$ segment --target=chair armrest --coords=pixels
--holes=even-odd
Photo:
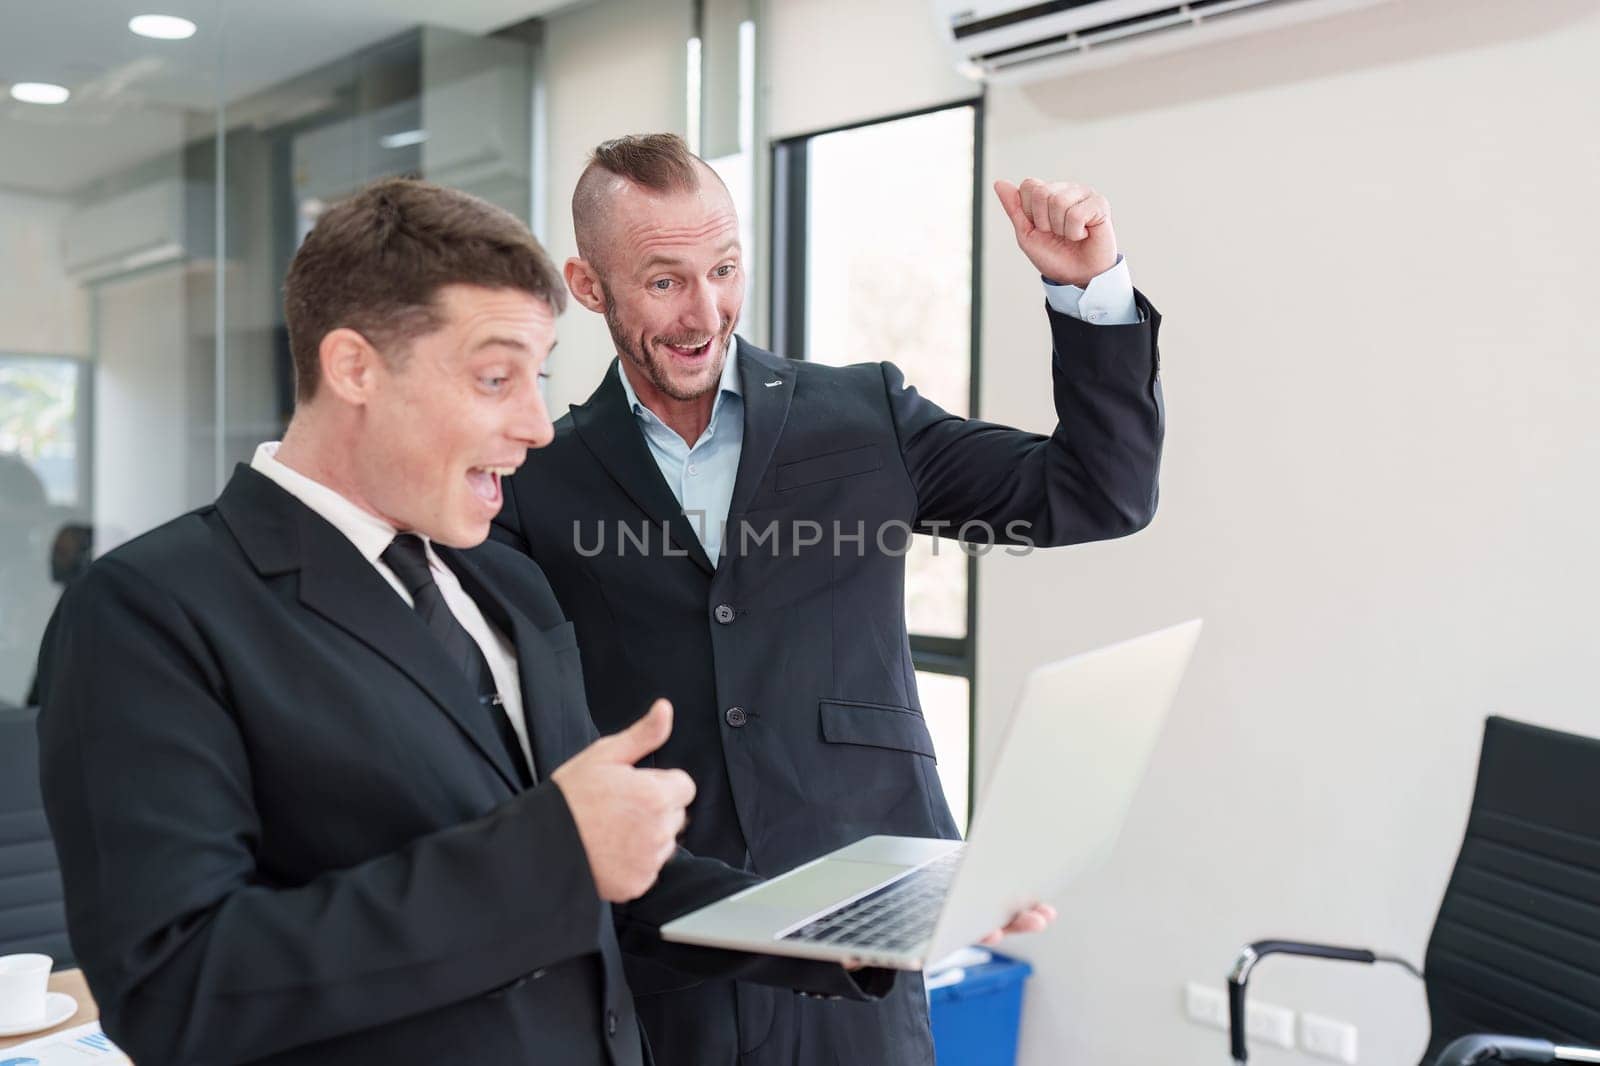
[[[1368,949],[1284,940],[1262,940],[1241,949],[1228,979],[1230,1025],[1229,1030],[1231,1052],[1235,1062],[1242,1064],[1248,1061],[1246,1041],[1246,986],[1251,972],[1260,960],[1270,954],[1284,954],[1370,964],[1382,961],[1399,965],[1420,978],[1422,974],[1415,966],[1396,956],[1376,953]]]
[[[1559,1046],[1547,1040],[1492,1034],[1470,1034],[1456,1039],[1442,1051],[1434,1066],[1478,1066],[1483,1063],[1506,1062],[1550,1063],[1555,1062],[1600,1063],[1600,1050]]]
[[[1455,1039],[1441,1053],[1435,1062],[1435,1066],[1476,1066],[1481,1063],[1498,1062],[1519,1062],[1548,1063],[1556,1061],[1554,1045],[1549,1041],[1488,1034],[1472,1034]]]

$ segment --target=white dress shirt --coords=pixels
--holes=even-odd
[[[276,483],[341,532],[411,609],[414,605],[411,595],[380,556],[400,531],[326,486],[294,470],[276,459],[278,441],[259,444],[250,466]],[[482,651],[528,767],[533,765],[515,652],[510,640],[491,625],[471,597],[463,589],[455,573],[438,558],[429,539],[417,533],[424,544],[431,574],[448,608]]]

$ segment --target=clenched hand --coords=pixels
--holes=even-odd
[[[1027,177],[1019,186],[1003,180],[994,182],[995,191],[1013,225],[1018,245],[1039,273],[1055,281],[1085,287],[1094,277],[1116,265],[1118,250],[1107,199],[1089,186],[1068,182],[1045,182]]]

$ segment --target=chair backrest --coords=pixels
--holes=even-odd
[[[1469,824],[1430,939],[1424,970],[1433,1029],[1427,1062],[1458,1036],[1485,1032],[1547,1039],[1565,1045],[1600,1046],[1600,741],[1499,718],[1488,719]]]
[[[35,710],[0,707],[0,955],[21,952],[38,952],[53,956],[57,969],[74,964],[67,937],[62,887],[55,850],[43,812],[38,770],[38,749],[35,731]]]

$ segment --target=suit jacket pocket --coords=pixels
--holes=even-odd
[[[781,492],[820,482],[876,471],[882,467],[882,459],[878,445],[867,445],[862,447],[831,453],[813,458],[782,464],[777,468],[775,487]]]
[[[903,707],[843,700],[821,700],[819,705],[822,735],[827,742],[863,745],[910,752],[932,758],[935,754],[931,736],[920,712]]]

